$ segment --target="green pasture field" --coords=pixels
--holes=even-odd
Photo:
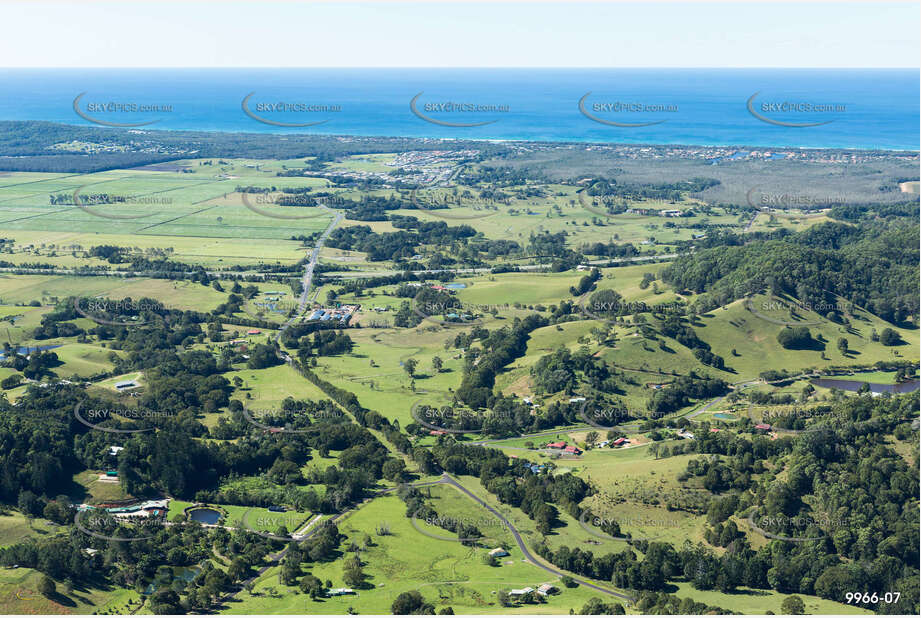
[[[244,491],[254,493],[265,493],[269,495],[275,495],[282,492],[284,488],[274,483],[262,474],[253,476],[235,477],[220,484],[220,491],[224,492],[231,490]],[[302,469],[305,471],[312,466],[319,469],[323,469],[327,466],[336,463],[336,457],[322,458],[316,451],[312,451],[310,458]],[[308,485],[302,487],[313,489],[320,496],[325,495],[326,485]]]
[[[824,352],[828,360],[821,359],[822,350],[785,350],[777,341],[777,335],[785,326],[770,322],[748,311],[743,300],[739,300],[702,316],[700,321],[705,325],[695,329],[699,337],[711,345],[712,352],[725,358],[727,366],[736,370],[734,381],[757,378],[759,373],[769,369],[802,370],[811,367],[819,368],[833,365],[864,364],[868,365],[880,360],[917,360],[919,356],[918,332],[896,327],[862,310],[857,310],[857,317],[850,320],[853,332],[812,312],[801,312],[801,322],[818,322],[808,327],[814,339],[820,334],[825,338]],[[879,332],[888,327],[899,333],[903,341],[901,345],[888,347],[870,340],[873,328]],[[780,318],[760,309],[762,302],[770,302],[766,296],[758,295],[751,300],[762,316],[789,320],[788,312],[783,312]],[[841,354],[836,345],[838,337],[847,337],[850,351],[847,356]],[[731,354],[733,347],[739,356]]]
[[[58,340],[47,340],[36,343],[44,346],[63,344],[49,351],[58,355],[59,364],[50,369],[53,374],[61,378],[76,379],[93,375],[105,371],[111,371],[114,366],[108,357],[113,351],[96,345],[77,343],[73,343],[71,339],[62,339]],[[10,368],[2,368],[1,378],[16,372]],[[14,339],[14,344],[21,343]]]
[[[838,376],[829,376],[836,379],[842,379],[879,384],[896,384],[896,372],[890,371],[872,371],[870,372],[862,372],[854,373]]]
[[[552,326],[542,327],[533,331],[527,343],[527,349],[525,355],[516,359],[506,367],[504,371],[496,377],[496,387],[505,394],[514,394],[522,397],[534,395],[530,380],[530,369],[543,357],[562,347],[575,351],[582,345],[585,338],[590,337],[590,331],[598,326],[598,323],[587,321],[574,321]]]
[[[716,590],[696,590],[689,582],[679,582],[672,593],[682,598],[691,597],[696,601],[720,607],[745,614],[763,614],[770,611],[778,615],[783,613],[781,609],[784,600],[789,596],[772,590],[764,590],[741,587],[730,593],[723,593]],[[841,603],[809,595],[797,594],[803,601],[806,607],[806,614],[819,615],[859,615],[872,614],[872,611],[849,604]]]
[[[20,373],[11,367],[0,367],[0,380],[5,379],[11,375],[18,374]],[[9,393],[8,389],[6,392]]]
[[[564,545],[573,548],[578,547],[582,549],[597,552],[599,547],[592,542],[598,539],[582,528],[575,519],[561,509],[558,509],[558,525],[546,536],[538,532],[535,524],[520,508],[499,502],[496,497],[485,490],[477,478],[470,476],[457,476],[458,481],[470,491],[498,511],[518,529],[523,539],[532,551],[535,544],[540,541],[544,541],[550,547],[555,549]],[[621,550],[625,544],[618,543],[617,551]],[[609,583],[601,582],[606,586],[611,587]]]
[[[290,208],[272,206],[248,208],[235,190],[238,185],[277,187],[326,186],[322,179],[278,178],[244,168],[253,175],[233,174],[234,168],[222,173],[212,168],[202,173],[183,174],[142,170],[118,170],[91,174],[49,176],[26,183],[15,183],[16,173],[4,177],[0,183],[0,232],[8,232],[21,244],[25,243],[18,232],[37,232],[45,240],[50,233],[60,233],[56,244],[74,244],[74,233],[85,235],[82,244],[104,244],[97,237],[110,234],[235,239],[283,240],[295,235],[308,235],[325,228],[331,219],[328,212],[316,212],[317,216],[304,219],[277,219],[261,212],[290,215]],[[78,207],[74,205],[50,205],[49,194],[73,194],[77,190],[79,194],[100,193],[130,197],[136,201],[125,204]],[[228,258],[233,258],[233,247],[223,249]],[[251,260],[261,252],[257,251],[245,254]],[[105,214],[121,218],[103,218]],[[137,243],[123,243],[131,247]]]
[[[542,304],[547,305],[559,303],[561,299],[571,298],[569,288],[577,284],[579,280],[585,273],[575,273],[570,271],[561,273],[545,273],[525,272],[492,274],[470,279],[458,279],[458,282],[465,283],[468,287],[457,291],[457,296],[462,302],[486,306],[520,303],[526,305]]]
[[[0,297],[7,303],[27,303],[35,299],[45,304],[53,304],[70,296],[85,297],[103,296],[115,300],[129,297],[136,300],[146,297],[161,301],[169,308],[188,310],[210,311],[226,300],[228,294],[218,292],[211,287],[185,280],[175,281],[163,279],[108,277],[84,277],[61,275],[17,275],[0,279]]]
[[[513,548],[517,550],[517,546],[511,533],[501,521],[454,487],[437,485],[431,487],[421,488],[420,492],[426,497],[428,502],[436,512],[438,518],[458,523],[463,523],[477,527],[482,536],[477,545],[488,550],[501,546],[512,552]],[[415,519],[416,527],[434,536],[456,539],[457,535],[420,516]],[[511,557],[504,557],[499,562],[511,561]],[[525,522],[513,522],[518,528]]]
[[[756,218],[750,230],[752,232],[763,232],[775,230],[781,227],[789,229],[795,232],[802,231],[812,226],[830,221],[833,221],[824,213],[819,213],[805,214],[800,211],[782,213],[759,213]]]
[[[402,426],[412,422],[411,409],[414,403],[419,402],[435,405],[450,402],[450,389],[459,386],[462,374],[463,360],[453,348],[445,350],[445,340],[453,341],[455,330],[439,326],[426,326],[424,321],[410,336],[402,329],[354,329],[347,332],[356,344],[351,354],[318,359],[317,373],[335,385],[354,392],[363,406],[377,411],[387,418],[399,420]],[[410,358],[417,360],[415,383],[416,393],[411,390],[411,379],[400,363]],[[434,356],[439,356],[443,362],[442,373],[435,373],[431,363]]]
[[[317,451],[311,451],[310,458],[301,468],[302,472],[306,472],[310,470],[326,470],[329,466],[337,464],[339,451],[330,451],[328,457],[324,457]],[[325,485],[315,487],[319,495],[325,494]]]
[[[51,311],[53,307],[45,306],[32,307],[32,306],[2,304],[0,308],[0,337],[15,346],[21,343],[31,340],[33,330],[40,325],[42,316]],[[16,277],[9,275],[0,275],[0,289],[3,289],[4,285],[15,281]],[[0,291],[0,299],[4,303],[8,302],[4,294]]]
[[[67,342],[59,348],[52,350],[63,364],[52,369],[58,376],[66,378],[87,377],[98,373],[111,371],[115,365],[109,360],[109,356],[113,351],[96,345]]]
[[[598,488],[600,493],[588,500],[594,515],[613,518],[624,523],[621,528],[635,536],[656,536],[680,546],[686,539],[703,541],[702,533],[706,522],[704,517],[697,517],[682,511],[669,511],[665,506],[670,502],[678,502],[683,494],[706,492],[693,476],[684,483],[677,481],[677,476],[686,469],[688,462],[697,455],[681,455],[656,459],[650,453],[647,445],[632,448],[612,450],[598,449],[586,452],[580,463],[578,475]],[[614,541],[604,541],[610,545]]]
[[[312,383],[304,378],[287,364],[283,364],[261,369],[250,369],[243,367],[223,375],[232,383],[235,377],[240,377],[244,382],[243,386],[234,392],[233,398],[238,399],[247,407],[260,408],[279,408],[285,398],[306,399],[318,401],[328,399],[324,393]]]
[[[170,259],[215,269],[240,265],[255,266],[260,262],[292,264],[303,258],[305,250],[301,242],[286,239],[238,238],[210,238],[179,236],[170,237],[124,233],[115,233],[107,229],[90,233],[51,231],[5,231],[0,223],[0,232],[6,237],[15,239],[14,253],[0,254],[0,258],[14,263],[33,262],[51,263],[60,267],[97,266],[108,264],[102,260],[83,257],[83,252],[94,246],[106,244],[132,248],[135,253],[145,254],[151,250],[166,251]],[[77,251],[77,258],[71,255],[72,251]]]
[[[50,522],[41,518],[34,518],[30,520],[21,513],[14,510],[5,510],[0,513],[0,547],[6,547],[23,541],[28,538],[35,538],[48,536],[63,531],[62,527],[54,525]]]
[[[366,269],[376,267],[382,264],[378,262],[370,262],[366,260],[366,253],[324,246],[320,252],[320,263],[329,264],[334,264],[339,267],[358,268]],[[338,226],[343,227],[348,227],[348,220],[344,219]],[[378,223],[376,222],[364,222],[367,223]]]
[[[31,569],[0,567],[0,613],[14,615],[35,614],[39,615],[60,614],[100,614],[105,613],[126,614],[135,613],[141,608],[142,602],[138,593],[132,590],[115,587],[101,588],[77,586],[71,592],[66,589],[64,582],[56,582],[58,592],[53,598],[46,598],[38,592],[42,573]]]
[[[738,225],[738,217],[729,214],[705,215],[698,213],[694,216],[685,218],[667,218],[655,216],[632,214],[607,215],[603,206],[592,205],[588,196],[584,197],[587,208],[579,201],[576,187],[557,184],[540,185],[546,195],[542,197],[510,198],[509,204],[490,202],[477,198],[462,198],[460,206],[450,200],[450,208],[429,212],[413,209],[396,210],[399,214],[415,216],[422,220],[446,220],[453,224],[467,224],[490,238],[526,242],[531,234],[570,231],[573,244],[610,241],[639,243],[653,238],[657,244],[668,244],[680,240],[689,240],[700,231],[676,226],[704,222]],[[628,206],[655,210],[670,209],[688,209],[700,203],[689,198],[679,203],[654,200],[628,202]],[[451,196],[454,189],[449,187],[421,190],[418,195],[419,202],[425,205],[433,200],[440,202],[447,196]],[[502,187],[504,192],[513,193],[525,186]],[[440,218],[438,213],[455,219]],[[665,223],[672,223],[677,227],[666,227]]]
[[[637,304],[644,303],[650,306],[677,302],[683,298],[678,295],[666,284],[659,280],[659,272],[669,265],[666,262],[643,264],[634,264],[609,268],[601,268],[602,278],[596,284],[596,290],[613,289],[623,297],[624,301]],[[656,280],[649,284],[645,290],[639,287],[646,273],[656,274]],[[592,292],[585,299],[585,307],[592,309],[588,302]]]
[[[392,153],[375,154],[355,155],[345,157],[340,161],[332,162],[327,165],[327,169],[331,171],[357,171],[383,173],[395,171],[397,167],[390,165],[394,159],[396,155]]]
[[[620,325],[610,327],[610,332],[616,339],[616,343],[602,344],[603,337],[599,333],[606,323],[596,320],[582,320],[537,329],[531,334],[525,355],[512,362],[496,380],[497,387],[505,393],[526,396],[533,394],[530,381],[530,371],[539,360],[561,346],[574,351],[583,346],[587,346],[590,352],[613,364],[617,370],[623,370],[636,384],[623,383],[625,403],[641,417],[645,415],[646,402],[653,391],[646,387],[646,383],[664,383],[674,380],[675,377],[658,375],[659,371],[674,371],[683,374],[693,370],[719,376],[731,382],[735,375],[702,365],[687,348],[671,338],[659,335],[659,339],[665,342],[664,349],[640,336],[639,327]],[[650,319],[651,326],[655,324],[655,320]]]
[[[511,556],[500,560],[500,567],[488,567],[482,560],[487,548],[468,548],[457,542],[432,539],[419,533],[405,515],[405,504],[394,495],[374,499],[346,517],[338,526],[340,532],[348,536],[343,547],[354,541],[361,544],[365,534],[371,534],[373,545],[361,554],[368,587],[359,589],[358,594],[312,601],[308,597],[280,584],[277,567],[270,568],[258,581],[253,593],[240,593],[241,602],[230,604],[224,613],[344,613],[349,606],[361,613],[387,614],[394,599],[401,591],[418,590],[439,609],[449,606],[457,613],[518,614],[567,614],[570,608],[578,609],[590,598],[600,594],[583,587],[573,589],[561,588],[562,594],[550,596],[546,604],[502,608],[494,597],[497,591],[552,582],[559,586],[559,579],[523,561],[518,547],[511,548]],[[314,564],[308,570],[319,579],[332,581],[334,587],[345,587],[342,571],[343,557],[334,561]],[[390,534],[383,536],[374,533],[382,524],[389,526]],[[276,589],[276,596],[269,596],[269,588]],[[435,534],[448,534],[438,529]]]

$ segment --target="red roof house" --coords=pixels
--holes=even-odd
[[[582,451],[575,446],[568,446],[564,448],[565,452],[578,455]]]
[[[763,423],[762,423],[755,425],[755,429],[764,430],[769,430],[771,429],[771,425]]]
[[[558,442],[548,443],[547,446],[549,448],[557,448],[562,449],[566,447],[566,442],[564,441],[560,441]]]
[[[619,446],[627,442],[627,439],[623,437],[613,440],[612,444],[615,446]]]

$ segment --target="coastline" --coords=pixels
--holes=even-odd
[[[0,119],[0,127],[4,123],[42,123],[79,130],[89,129],[127,132],[135,135],[144,134],[179,136],[186,134],[217,134],[228,136],[236,135],[258,137],[274,136],[284,138],[315,138],[335,140],[346,139],[389,140],[406,140],[424,142],[435,142],[525,146],[530,145],[549,147],[575,146],[580,147],[615,148],[698,149],[776,152],[791,151],[802,153],[830,153],[891,156],[921,156],[921,144],[918,149],[869,147],[801,146],[786,146],[774,144],[760,145],[732,143],[723,144],[715,143],[710,144],[665,142],[602,142],[586,140],[540,140],[521,138],[491,138],[393,135],[349,133],[324,133],[320,132],[306,133],[291,132],[177,128],[164,129],[154,128],[106,128],[87,123],[80,124],[38,119],[24,120]],[[775,158],[777,162],[788,158]],[[0,152],[0,158],[7,156]]]

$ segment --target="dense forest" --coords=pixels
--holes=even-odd
[[[687,290],[701,295],[697,300],[698,307],[704,311],[751,294],[768,290],[792,295],[801,302],[819,306],[836,302],[835,295],[898,325],[910,321],[917,325],[919,310],[917,287],[919,275],[918,225],[904,225],[891,222],[861,223],[857,226],[829,221],[798,233],[784,235],[783,239],[755,240],[739,246],[715,246],[678,258],[661,272],[662,280],[680,290]]]

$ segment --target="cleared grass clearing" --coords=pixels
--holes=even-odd
[[[349,170],[380,173],[393,172],[396,168],[391,164],[396,155],[392,153],[382,153],[380,154],[352,155],[344,158],[340,161],[330,163],[327,167],[331,170],[340,170],[345,171]]]
[[[451,486],[433,486],[421,490],[437,513],[440,519],[454,523],[462,523],[475,526],[483,535],[477,545],[487,550],[501,546],[510,550],[516,547],[515,541],[507,527],[497,518]],[[436,537],[457,538],[457,534],[427,521],[422,516],[415,520],[416,527]],[[513,522],[516,526],[523,522]],[[507,556],[504,560],[510,560]]]
[[[659,335],[661,345],[643,338],[638,327],[620,324],[610,327],[610,338],[604,343],[600,332],[607,324],[598,320],[583,320],[539,328],[532,333],[525,355],[511,363],[495,382],[504,393],[513,393],[523,396],[531,396],[530,370],[541,358],[561,347],[574,351],[584,346],[626,376],[621,381],[624,392],[622,396],[629,409],[639,417],[645,416],[647,401],[652,392],[646,385],[665,383],[675,380],[673,376],[659,374],[665,371],[683,374],[694,371],[720,377],[730,382],[738,380],[734,374],[703,365],[698,361],[690,350],[673,339]],[[651,326],[656,323],[650,318]]]
[[[85,492],[83,496],[76,495],[71,498],[78,502],[84,502],[88,504],[97,504],[128,499],[133,497],[122,488],[120,483],[114,483],[100,482],[99,478],[101,474],[105,474],[105,470],[86,470],[77,474],[73,478],[74,482]]]
[[[657,459],[650,453],[648,445],[624,449],[596,449],[585,453],[579,475],[599,489],[599,494],[590,498],[585,504],[591,506],[593,514],[603,517],[610,517],[621,523],[622,530],[636,537],[655,538],[680,546],[686,540],[703,542],[705,517],[665,508],[668,503],[681,504],[684,495],[707,493],[694,477],[681,484],[677,479],[678,474],[685,470],[688,462],[697,456],[682,455]],[[602,541],[607,545],[616,545],[611,541]]]
[[[824,214],[816,214],[806,215],[800,212],[795,212],[790,214],[784,213],[759,213],[749,231],[754,232],[767,232],[775,230],[781,227],[790,229],[797,232],[802,231],[812,226],[833,220]]]
[[[842,379],[879,384],[896,384],[896,372],[876,371],[866,372],[855,373],[839,376],[833,376],[837,379]]]

